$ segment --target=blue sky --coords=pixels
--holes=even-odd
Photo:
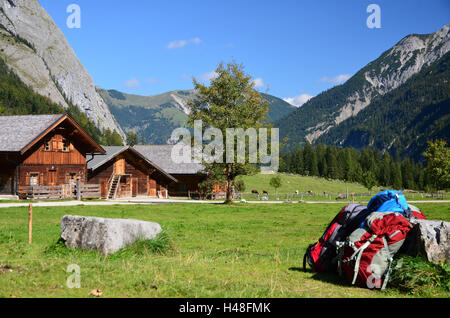
[[[365,65],[378,57],[408,34],[434,32],[450,22],[450,0],[413,1],[387,0],[308,1],[292,0],[267,1],[263,0],[202,0],[158,1],[136,0],[39,0],[63,32],[79,58],[90,73],[98,86],[108,89],[116,89],[130,94],[151,95],[179,89],[189,89],[193,87],[191,77],[207,80],[220,61],[243,63],[246,71],[254,78],[259,90],[300,104],[308,98],[343,82]],[[368,6],[373,3],[379,5],[381,12],[381,28],[369,29],[365,21],[371,14],[366,11]],[[81,10],[81,28],[68,28],[66,22],[70,14],[65,11],[70,4],[77,4]]]

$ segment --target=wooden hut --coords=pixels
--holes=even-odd
[[[117,147],[104,147],[106,154],[88,158],[88,182],[94,184],[100,184],[102,198],[112,199],[128,197],[136,197],[141,196],[150,197],[167,198],[168,194],[167,190],[170,183],[177,183],[177,179],[170,175],[156,164],[131,147],[115,146]]]
[[[104,154],[105,150],[91,137],[81,127],[76,121],[66,114],[53,115],[0,116],[0,195],[11,195],[28,196],[31,188],[32,195],[41,190],[47,193],[48,198],[71,197],[73,193],[73,188],[77,182],[82,185],[86,183],[87,172],[86,155]]]
[[[174,146],[170,145],[137,145],[134,148],[149,160],[156,164],[172,176],[177,179],[178,182],[173,182],[169,183],[168,188],[169,195],[173,197],[199,197],[199,184],[205,180],[207,176],[204,172],[205,167],[201,164],[192,162],[190,163],[177,163],[172,160],[172,151]],[[224,186],[215,185],[212,195],[213,194],[215,198],[223,198],[226,191]]]

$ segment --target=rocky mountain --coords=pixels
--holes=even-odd
[[[127,132],[132,131],[141,137],[143,136],[146,142],[150,142],[156,144],[166,144],[171,135],[172,131],[176,128],[185,126],[190,112],[188,101],[192,99],[195,95],[195,90],[183,90],[173,91],[158,95],[152,96],[144,96],[127,94],[114,90],[105,90],[97,87],[98,92],[106,102],[114,115],[120,124],[123,130]],[[290,113],[297,108],[279,98],[266,94],[262,94],[269,103],[269,108],[268,119],[273,122]]]
[[[51,101],[67,109],[70,103],[76,106],[101,129],[115,131],[124,137],[124,133],[100,95],[96,92],[93,80],[79,60],[60,29],[56,26],[51,17],[41,6],[37,0],[1,0],[0,5],[0,56],[8,66],[22,81],[36,92],[43,96],[49,97]]]
[[[421,35],[413,34],[406,37],[393,47],[384,53],[380,57],[363,68],[345,83],[324,92],[315,97],[291,114],[274,123],[276,127],[280,127],[281,138],[288,138],[288,146],[302,145],[307,141],[312,143],[322,141],[330,143],[351,145],[352,143],[346,143],[344,135],[332,133],[344,123],[348,129],[350,123],[357,124],[357,115],[367,108],[380,107],[383,103],[383,98],[393,98],[390,94],[402,87],[415,75],[432,66],[450,51],[450,24],[431,34]],[[368,138],[365,143],[362,138],[357,147],[370,146],[374,139]],[[374,135],[381,135],[382,130],[372,127]],[[328,134],[333,134],[335,138],[327,138]],[[377,109],[372,109],[371,113],[377,113]],[[338,135],[343,139],[335,140]],[[431,90],[427,90],[428,94],[433,94]],[[423,97],[428,100],[433,96]],[[391,139],[388,144],[396,142]],[[416,100],[420,105],[420,99]],[[364,118],[368,121],[372,118]]]
[[[384,151],[389,151],[392,155],[413,158],[417,160],[422,160],[421,156],[427,146],[426,141],[439,138],[450,139],[450,51],[430,66],[425,67],[418,73],[414,75],[401,86],[382,96],[373,100],[370,105],[361,111],[355,116],[330,129],[327,133],[318,138],[318,142],[349,147],[361,148],[371,146]]]

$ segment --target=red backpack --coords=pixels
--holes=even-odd
[[[384,289],[389,280],[393,258],[396,253],[402,246],[408,233],[412,229],[412,224],[403,216],[397,212],[373,212],[367,219],[363,228],[359,228],[352,232],[346,241],[337,243],[338,249],[338,271],[341,275],[344,274],[351,283],[361,287]]]
[[[336,242],[345,240],[348,235],[356,229],[365,219],[370,212],[364,206],[356,204],[350,204],[342,209],[331,222],[322,236],[317,243],[309,245],[303,258],[303,267],[306,271],[306,262],[315,272],[337,272],[337,249]]]
[[[422,211],[419,208],[409,204],[408,205],[411,212],[411,214],[410,218],[422,219],[426,219],[426,217]]]

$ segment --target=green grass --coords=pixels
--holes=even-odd
[[[450,293],[441,287],[413,294],[401,288],[388,288],[386,292],[374,291],[350,286],[345,280],[333,275],[321,275],[301,269],[301,259],[308,245],[316,241],[341,207],[335,204],[268,204],[260,205],[236,204],[231,206],[207,204],[169,204],[161,205],[46,207],[35,207],[33,211],[33,244],[28,245],[27,222],[28,208],[0,209],[0,297],[89,297],[90,290],[101,289],[104,297],[318,297],[448,297]],[[157,222],[162,225],[165,233],[154,242],[139,242],[107,258],[92,251],[68,250],[58,242],[60,231],[60,219],[65,214],[119,218],[132,218]],[[417,204],[430,218],[450,221],[450,209],[448,204]],[[69,264],[77,264],[81,270],[81,288],[68,289],[66,282],[71,274],[66,272]]]
[[[279,173],[276,175],[280,176],[282,183],[281,187],[275,191],[275,189],[269,185],[270,179],[275,175],[265,174],[258,174],[250,176],[243,176],[242,179],[245,183],[246,189],[245,193],[242,197],[248,200],[257,199],[256,195],[251,194],[251,190],[257,190],[261,195],[264,189],[269,192],[269,200],[284,200],[287,194],[291,200],[295,200],[302,199],[301,195],[298,197],[292,197],[296,190],[302,193],[309,191],[315,192],[315,196],[304,196],[303,200],[334,200],[338,194],[344,194],[348,191],[349,194],[354,193],[364,193],[368,194],[369,191],[361,185],[357,183],[351,183],[338,180],[329,180],[324,178],[303,176],[290,174]],[[375,194],[381,188],[374,188],[371,192]],[[327,192],[327,196],[324,196],[323,192]],[[276,191],[278,195],[275,195]]]

